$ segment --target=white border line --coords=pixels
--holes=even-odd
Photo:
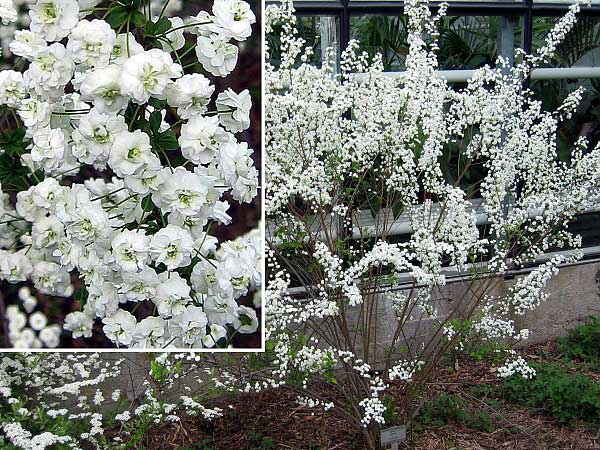
[[[207,348],[191,349],[187,348],[179,349],[155,349],[121,348],[98,348],[94,349],[82,348],[62,348],[58,349],[46,348],[33,349],[29,348],[0,348],[0,353],[264,353],[266,349],[266,313],[264,292],[266,287],[266,238],[265,197],[265,122],[265,104],[264,100],[265,92],[265,79],[264,75],[265,61],[265,0],[255,0],[260,2],[260,42],[261,66],[260,70],[261,82],[260,90],[261,94],[260,104],[261,112],[260,120],[261,124],[261,164],[262,186],[259,185],[261,204],[260,227],[262,243],[261,282],[261,348],[221,348],[213,349]]]

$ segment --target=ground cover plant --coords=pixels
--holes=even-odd
[[[239,334],[258,334],[260,299],[262,241],[256,218],[258,171],[252,149],[247,144],[252,100],[248,84],[233,90],[230,75],[237,68],[241,47],[251,41],[256,17],[250,5],[244,1],[224,0],[191,5],[183,12],[181,1],[105,1],[41,0],[34,2],[1,2],[0,15],[4,26],[18,22],[29,26],[10,31],[3,60],[13,66],[0,72],[0,264],[2,333],[5,345],[17,348],[53,347],[82,338],[102,346],[144,348],[208,348],[232,346]]]

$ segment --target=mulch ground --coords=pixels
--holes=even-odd
[[[150,430],[143,444],[145,450],[270,450],[274,449],[315,450],[362,450],[366,448],[360,434],[333,414],[298,406],[295,393],[280,388],[257,394],[248,394],[220,400],[213,404],[225,410],[224,417],[211,422],[196,418],[183,418],[180,424],[161,424]],[[485,396],[474,394],[472,388],[486,384],[492,386],[500,383],[490,363],[469,361],[452,367],[442,368],[437,376],[428,385],[425,397],[432,398],[443,393],[449,393],[460,396],[472,410],[485,412],[492,421],[494,432],[478,431],[455,421],[444,426],[415,426],[409,440],[402,448],[420,450],[457,449],[466,450],[503,450],[596,450],[600,449],[600,429],[583,424],[575,428],[560,426],[542,411],[504,402],[486,402]],[[533,346],[523,352],[531,359],[548,362],[560,357],[555,343]],[[589,374],[597,378],[599,374]]]

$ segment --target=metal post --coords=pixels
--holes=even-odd
[[[533,0],[525,0],[527,8],[523,17],[524,22],[523,26],[522,41],[522,45],[524,52],[528,55],[530,55],[532,50],[533,28]],[[524,82],[524,86],[526,89],[530,87],[531,81],[531,73]]]
[[[342,8],[340,19],[340,48],[343,52],[347,47],[350,40],[350,0],[341,0]]]

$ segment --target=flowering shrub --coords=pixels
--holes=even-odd
[[[206,408],[199,403],[218,391],[218,387],[208,381],[209,377],[205,371],[196,371],[193,381],[185,363],[193,364],[199,357],[192,354],[162,354],[153,360],[146,375],[130,393],[114,387],[115,378],[127,368],[125,359],[110,360],[97,353],[78,354],[54,353],[16,354],[0,356],[0,447],[4,449],[41,450],[48,448],[80,449],[87,448],[116,449],[134,448],[153,423],[178,422],[181,415],[199,416],[210,420],[222,414],[219,408]],[[188,375],[188,386],[181,395],[181,387],[174,382]]]
[[[60,0],[42,0],[23,6],[10,0],[0,2],[0,17],[6,25],[22,19],[18,11],[28,11],[29,29],[15,30],[7,48],[17,58],[12,69],[0,71],[0,244],[0,280],[10,283],[32,283],[36,295],[76,298],[63,324],[48,324],[27,287],[19,291],[20,301],[0,311],[9,322],[4,332],[14,347],[57,347],[62,328],[76,338],[92,336],[94,323],[101,322],[104,335],[118,347],[151,348],[227,347],[235,334],[258,332],[256,308],[240,304],[240,298],[260,288],[262,245],[258,230],[231,240],[220,240],[213,235],[216,226],[235,226],[235,221],[228,213],[231,203],[248,204],[257,196],[258,175],[248,143],[239,140],[250,125],[251,96],[247,88],[238,93],[229,87],[215,92],[237,65],[240,44],[250,37],[256,18],[248,3],[241,0],[217,0],[193,17],[166,17],[173,9],[169,2],[126,0],[115,2]],[[260,306],[260,297],[255,295],[255,307]]]
[[[557,124],[571,116],[583,91],[575,90],[555,112],[545,112],[524,83],[533,68],[548,60],[575,22],[579,5],[574,5],[549,34],[546,44],[533,56],[517,51],[514,68],[500,57],[495,66],[478,69],[465,88],[455,89],[437,75],[437,20],[421,0],[407,1],[409,53],[406,57],[406,71],[400,78],[384,75],[381,57],[370,58],[352,41],[340,57],[341,74],[333,73],[332,52],[320,68],[308,64],[310,53],[296,34],[291,2],[267,9],[267,31],[281,30],[278,64],[266,65],[266,212],[268,227],[267,358],[263,381],[246,382],[255,388],[284,385],[298,392],[303,405],[309,396],[362,430],[369,448],[376,448],[387,408],[383,400],[390,386],[400,393],[401,403],[395,406],[400,418],[409,422],[418,392],[443,356],[469,347],[474,340],[490,345],[506,362],[498,371],[499,376],[535,377],[535,371],[511,350],[512,345],[527,338],[529,331],[518,327],[513,319],[543,304],[548,295],[544,288],[562,264],[579,259],[580,237],[568,231],[573,216],[600,201],[600,149],[586,150],[586,139],[581,137],[565,162],[559,159],[556,147]],[[475,186],[465,185],[464,173],[475,166],[483,168],[483,180]],[[457,148],[456,171],[445,170],[449,147]],[[442,301],[450,279],[462,282],[449,301]],[[504,289],[497,289],[516,269],[528,272]],[[410,228],[410,236],[399,240],[394,231],[399,225]],[[563,250],[543,262],[539,259],[547,252]],[[327,388],[338,395],[338,399],[324,397]]]

